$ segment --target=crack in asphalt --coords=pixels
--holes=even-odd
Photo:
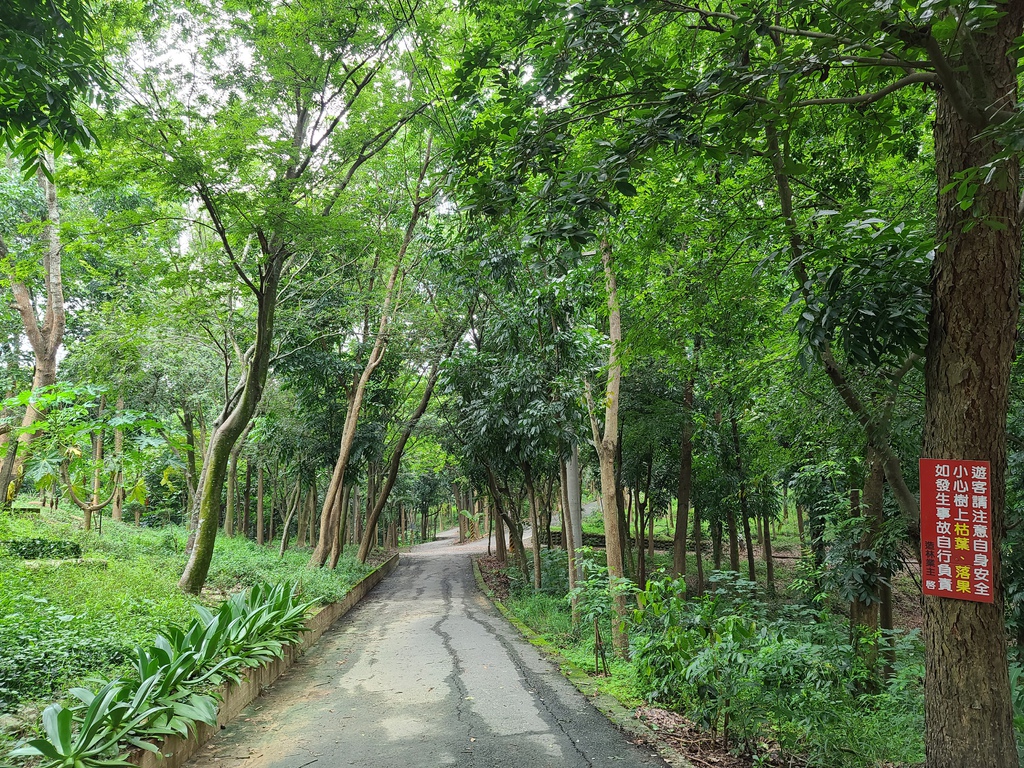
[[[535,696],[540,708],[550,716],[550,718],[567,739],[581,759],[589,766],[594,766],[594,762],[580,746],[580,740],[565,726],[566,720],[559,716],[549,701],[554,698],[549,683],[533,675],[516,647],[488,621],[478,618],[477,613],[467,605],[465,609],[468,618],[479,625],[505,650],[517,671],[522,682],[527,690],[534,692],[544,691],[544,695]]]
[[[463,754],[468,753],[475,764],[475,754],[471,746],[474,740],[474,725],[486,728],[478,716],[467,703],[469,699],[469,690],[463,680],[465,670],[460,656],[454,645],[452,635],[443,629],[442,625],[450,620],[453,602],[451,592],[451,580],[446,574],[441,581],[441,593],[444,610],[438,621],[431,626],[431,631],[440,637],[443,646],[453,661],[453,671],[446,677],[446,682],[449,687],[449,695],[455,699],[456,720],[466,728],[467,747]]]
[[[347,616],[295,669],[219,738],[220,752],[237,749],[251,756],[250,768],[288,768],[303,760],[304,751],[323,765],[392,768],[397,765],[467,768],[590,768],[615,764],[651,768],[665,764],[629,744],[542,656],[522,639],[477,591],[469,562],[470,546],[459,552],[441,541],[405,556],[399,570]],[[210,749],[189,768],[216,768],[219,755]]]

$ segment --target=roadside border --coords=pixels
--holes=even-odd
[[[328,604],[307,620],[307,628],[299,642],[285,647],[283,658],[274,659],[248,671],[239,683],[231,682],[221,685],[216,692],[219,698],[217,727],[198,722],[188,738],[172,736],[163,741],[158,753],[137,749],[132,752],[129,761],[140,768],[180,768],[220,731],[290,668],[303,653],[315,644],[330,627],[360,602],[378,583],[395,570],[399,562],[399,553],[390,558],[352,587],[343,600]]]

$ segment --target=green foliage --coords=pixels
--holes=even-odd
[[[635,586],[631,580],[624,578],[610,579],[607,566],[597,558],[597,554],[592,548],[583,546],[576,549],[577,561],[582,571],[583,578],[577,580],[574,589],[569,592],[567,600],[570,604],[574,601],[582,624],[589,626],[595,622],[604,623],[611,622],[615,618],[614,598],[621,594],[629,595],[636,590]]]
[[[85,97],[105,80],[100,57],[90,38],[91,26],[90,4],[85,0],[7,0],[0,16],[0,137],[25,163],[27,170],[34,170],[41,152],[47,148],[60,152],[65,145],[89,145],[93,137],[76,113],[76,99]]]
[[[108,681],[96,692],[82,687],[70,691],[82,704],[69,707],[56,703],[47,707],[43,714],[44,738],[33,739],[10,753],[11,757],[36,757],[44,768],[94,768],[128,764],[125,749],[130,746],[157,751],[150,740],[172,734],[186,735],[196,722],[216,724],[216,707],[212,698],[200,692],[205,687],[240,678],[238,670],[282,657],[284,646],[299,640],[311,602],[299,601],[291,584],[282,583],[274,585],[258,585],[245,593],[235,594],[214,611],[196,605],[198,615],[185,630],[172,626],[149,647],[137,646],[134,678]]]
[[[82,554],[81,546],[77,542],[70,541],[34,538],[25,538],[4,541],[0,540],[0,550],[4,550],[12,556],[24,559],[35,559],[50,558],[55,559],[80,558]]]
[[[718,732],[750,754],[761,741],[777,742],[786,753],[805,755],[813,766],[874,765],[877,760],[913,760],[922,748],[913,731],[885,732],[884,719],[892,716],[908,722],[920,719],[922,711],[922,656],[916,633],[894,638],[897,657],[896,674],[890,681],[880,680],[849,641],[843,622],[825,613],[784,606],[773,612],[759,596],[754,585],[732,575],[715,580],[712,592],[697,601],[684,601],[681,584],[663,576],[638,595],[639,610],[635,611],[630,626],[636,668],[641,689],[656,702],[685,712],[705,727]],[[863,731],[872,735],[853,750],[849,736]],[[867,695],[860,692],[870,688],[881,692]]]
[[[282,558],[251,541],[239,538],[219,537],[215,546],[215,553],[207,583],[214,588],[229,590],[253,586],[261,582],[292,581],[304,596],[322,603],[334,602],[342,599],[353,585],[372,570],[372,566],[358,563],[350,551],[341,559],[336,569],[308,569],[309,550],[288,550]]]
[[[28,569],[18,560],[0,557],[0,711],[14,709],[20,704],[61,694],[90,676],[126,674],[133,664],[133,648],[192,610],[196,600],[186,597],[176,588],[187,534],[183,528],[170,526],[153,530],[107,521],[102,535],[80,531],[71,515],[41,520],[0,516],[0,539],[36,538],[69,540],[80,546],[86,556],[103,556],[106,568],[90,568],[86,576],[77,566],[59,569]],[[370,568],[343,557],[337,570],[305,568],[309,554],[301,550],[289,551],[282,560],[273,548],[261,548],[241,538],[220,538],[214,563],[215,586],[230,592],[262,582],[276,583],[287,580],[299,587],[304,599],[325,602],[340,600]]]

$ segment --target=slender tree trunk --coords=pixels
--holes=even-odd
[[[114,483],[116,487],[111,516],[112,520],[121,521],[123,517],[123,503],[126,495],[124,485],[123,460],[124,436],[123,428],[119,426],[114,428],[114,457],[116,468]],[[116,412],[121,415],[125,408],[125,402],[123,393],[119,393],[115,406]]]
[[[92,434],[93,454],[92,491],[91,502],[84,510],[84,530],[90,530],[92,512],[101,510],[101,499],[104,453],[104,432],[102,428]],[[97,418],[101,417],[105,409],[106,401],[105,396],[100,396]]]
[[[260,546],[264,546],[264,533],[265,529],[264,510],[265,474],[264,468],[261,463],[258,467],[257,474],[256,533],[256,543]]]
[[[308,521],[310,517],[310,499],[316,491],[311,487],[307,492],[302,502],[297,523],[296,542],[296,546],[300,547],[304,546],[307,532]]]
[[[392,307],[397,299],[397,293],[404,278],[402,266],[419,221],[425,212],[424,206],[430,199],[419,197],[431,159],[431,145],[428,139],[427,150],[413,194],[413,208],[386,290],[375,340],[367,362],[349,397],[339,452],[321,514],[322,524],[320,539],[311,556],[309,567],[322,567],[333,545],[329,539],[330,531],[338,530],[337,522],[332,517],[332,510],[337,509],[337,498],[340,493],[354,442],[358,420],[368,381],[382,360],[387,346],[387,337],[391,319]],[[366,530],[371,530],[375,527],[369,524]]]
[[[62,278],[62,245],[60,237],[60,214],[55,185],[42,170],[43,165],[52,173],[54,169],[53,157],[47,154],[42,158],[37,180],[44,196],[46,212],[42,217],[43,265],[44,290],[41,299],[45,299],[45,305],[34,300],[32,291],[16,276],[9,276],[15,307],[20,316],[25,334],[33,350],[35,368],[32,385],[33,392],[52,385],[56,382],[58,352],[62,344],[66,323],[65,302]],[[12,481],[19,485],[28,445],[39,433],[31,427],[44,416],[30,401],[21,422],[21,430],[17,440],[18,450],[8,451],[12,462],[9,468],[5,466],[0,482],[5,492]],[[0,237],[0,260],[6,261],[8,256],[6,245]],[[6,505],[7,492],[0,500]],[[38,314],[41,310],[42,323]]]
[[[368,520],[371,525],[375,524],[386,504],[397,480],[406,445],[428,406],[439,375],[441,362],[449,356],[454,348],[454,342],[447,349],[444,355],[433,363],[418,406],[406,423],[392,452],[383,486],[374,498],[373,508],[368,514]],[[361,541],[357,557],[360,563],[365,562],[369,549],[369,541]]]
[[[621,320],[615,275],[610,247],[606,240],[602,240],[600,246],[602,262],[604,267],[609,315],[609,333],[610,347],[607,384],[605,394],[604,435],[600,435],[595,406],[588,390],[588,402],[594,443],[599,458],[608,572],[611,579],[624,578],[622,532],[615,461],[619,447],[618,417],[621,382],[620,346],[622,339]],[[612,622],[612,644],[616,654],[625,658],[628,652],[628,638],[624,628],[627,612],[625,595],[620,592],[613,596],[615,616]]]
[[[727,520],[729,551],[730,569],[735,572],[739,573],[739,543],[738,526],[735,511],[730,504],[727,514]]]
[[[865,462],[866,470],[863,494],[856,493],[856,488],[851,495],[851,511],[854,517],[865,517],[859,548],[863,552],[875,552],[882,519],[882,514],[884,483],[884,467],[881,456],[870,444],[865,447]],[[879,621],[878,606],[878,595],[874,593],[868,601],[854,600],[851,607],[851,623],[854,627],[862,626],[873,632],[878,628]],[[862,564],[866,582],[876,582],[879,576],[875,559],[866,556]]]
[[[718,517],[712,520],[711,526],[711,530],[714,570],[721,570],[722,566],[723,542],[723,524],[721,518]]]
[[[291,521],[296,514],[299,508],[301,497],[301,480],[297,478],[295,486],[286,503],[286,516],[282,525],[282,538],[279,550],[279,557],[283,557],[289,542],[289,532]]]
[[[522,527],[518,520],[518,513],[514,517],[505,510],[498,487],[497,481],[491,469],[487,466],[487,475],[488,485],[496,513],[509,530],[509,540],[513,551],[513,555],[524,577],[528,577],[529,572],[523,539],[523,532]]]
[[[763,525],[763,549],[766,568],[766,586],[769,596],[775,596],[774,571],[774,567],[771,532],[771,522],[768,516],[764,515],[762,519]]]
[[[251,474],[252,461],[247,461],[245,475],[243,501],[243,512],[242,535],[247,538],[249,537],[250,525],[251,500],[252,484],[252,472]]]
[[[575,551],[576,547],[571,516],[571,504],[569,494],[568,469],[566,461],[559,460],[562,516],[562,541],[567,553],[568,580],[570,591],[574,589],[577,581],[576,574],[576,556]],[[573,602],[574,625],[577,621],[575,601]]]
[[[278,247],[266,255],[267,261],[261,269],[260,288],[257,292],[257,321],[256,338],[246,357],[246,364],[242,377],[211,434],[204,464],[204,482],[199,491],[196,507],[198,511],[197,534],[194,546],[178,585],[185,592],[199,594],[205,581],[213,555],[214,545],[219,525],[221,502],[230,455],[235,443],[246,429],[262,396],[271,359],[274,323],[279,285],[287,254],[282,247]]]
[[[694,552],[696,571],[696,579],[695,592],[697,596],[702,595],[704,590],[704,574],[702,544],[702,526],[700,513],[698,508],[695,504],[693,509],[694,525]]]
[[[228,536],[234,536],[237,512],[238,459],[252,425],[251,420],[247,424],[229,452],[229,461],[227,471],[226,505],[224,524],[224,533]]]
[[[507,542],[504,525],[500,515],[497,512],[496,504],[490,504],[490,512],[493,516],[493,526],[495,533],[495,539],[496,555],[498,562],[504,565],[507,563]]]
[[[542,587],[541,561],[540,552],[540,535],[537,505],[537,498],[529,465],[524,463],[523,468],[528,497],[531,531],[531,546],[533,557],[533,566],[534,574],[533,579],[535,591],[540,591]]]

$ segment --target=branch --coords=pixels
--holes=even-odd
[[[868,104],[878,101],[896,91],[917,83],[924,83],[936,85],[943,83],[936,73],[924,72],[916,72],[903,77],[880,90],[851,97],[833,97],[798,100],[789,106],[796,107],[802,107],[824,105],[843,105]],[[775,103],[770,101],[757,98],[756,100],[768,103]]]
[[[89,513],[93,513],[101,510],[110,504],[118,490],[116,482],[110,495],[104,502],[96,504],[89,504],[80,500],[75,493],[73,484],[70,477],[67,466],[67,462],[63,462],[60,466],[60,471],[61,477],[68,490],[71,500],[82,510]],[[114,474],[111,475],[113,481]]]

